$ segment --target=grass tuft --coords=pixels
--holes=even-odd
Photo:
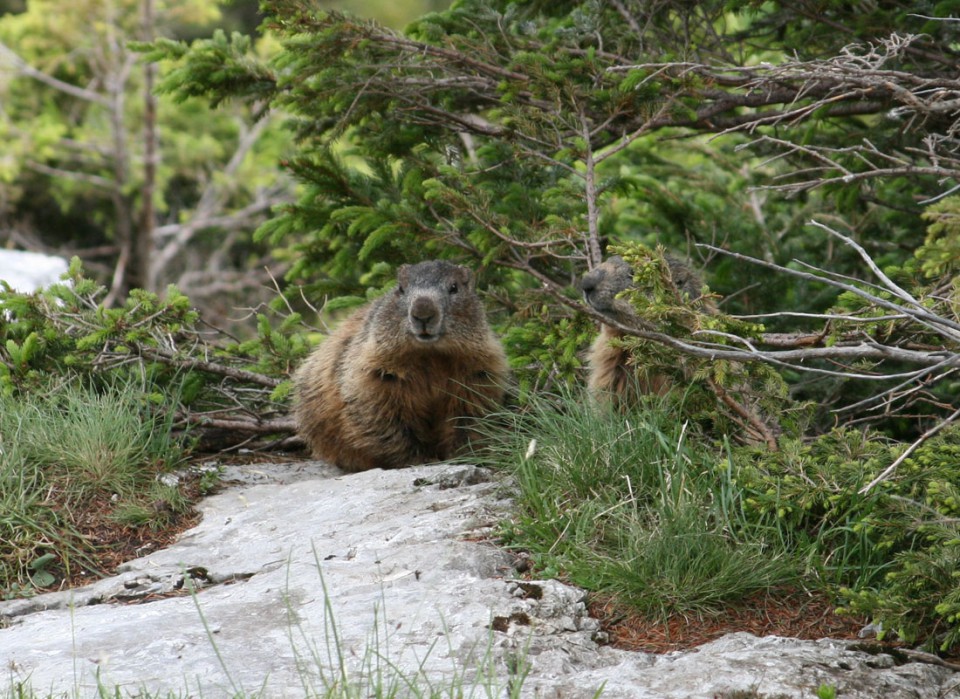
[[[600,410],[585,400],[570,396],[552,400],[534,399],[522,414],[503,417],[509,424],[507,436],[489,440],[492,463],[513,475],[519,491],[517,516],[502,531],[506,544],[531,552],[542,575],[563,577],[586,589],[609,594],[647,614],[664,617],[673,614],[711,614],[756,592],[797,582],[799,566],[775,533],[742,518],[739,495],[726,460],[718,459],[718,448],[693,439],[668,402],[651,399],[647,405],[628,413]]]
[[[31,588],[48,588],[78,568],[92,569],[93,542],[86,532],[95,531],[102,517],[132,524],[161,525],[165,518],[185,512],[188,505],[178,491],[158,484],[156,476],[180,458],[180,449],[172,439],[170,425],[146,399],[144,389],[135,383],[123,383],[99,388],[68,384],[51,393],[24,398],[0,397],[0,542],[0,595],[11,598],[30,592]]]

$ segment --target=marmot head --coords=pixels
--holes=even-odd
[[[580,287],[588,304],[599,312],[618,320],[627,320],[637,316],[629,301],[617,297],[619,293],[633,285],[633,273],[629,264],[619,256],[613,256],[582,276]]]
[[[441,260],[434,260],[411,265],[402,265],[398,271],[398,284],[393,293],[395,302],[406,312],[406,332],[419,343],[434,343],[444,338],[462,333],[476,333],[477,329],[485,326],[485,319],[474,289],[474,278],[470,269]]]
[[[637,314],[631,304],[626,299],[617,298],[618,294],[634,285],[633,269],[621,256],[611,256],[601,264],[585,274],[580,283],[586,302],[597,311],[615,320],[628,323],[637,318]],[[689,264],[667,254],[664,258],[670,275],[670,280],[678,294],[678,298],[693,305],[697,305],[708,312],[715,308],[709,298],[703,296],[703,282]]]

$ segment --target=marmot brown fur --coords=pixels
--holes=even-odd
[[[614,341],[624,336],[620,330],[602,323],[600,332],[587,353],[588,389],[592,397],[601,403],[609,403],[622,410],[636,404],[637,395],[664,395],[677,380],[685,377],[687,371],[682,360],[676,371],[669,374],[635,363],[632,353]],[[628,299],[617,298],[621,292],[633,286],[633,269],[620,256],[613,256],[582,277],[581,285],[586,301],[598,312],[624,325],[641,325],[641,320]],[[746,374],[744,380],[728,390],[710,382],[720,407],[743,428],[735,437],[744,444],[763,444],[772,450],[777,450],[777,438],[781,431],[777,416],[765,414]],[[667,255],[665,259],[678,299],[708,314],[717,314],[717,308],[712,298],[703,294],[703,282],[687,263]]]
[[[397,288],[351,314],[330,337],[320,344],[294,375],[295,413],[299,432],[315,456],[353,472],[379,467],[389,468],[448,459],[473,436],[471,422],[503,403],[508,375],[507,360],[501,344],[489,327],[469,269],[443,261],[430,261],[399,267]]]
[[[600,332],[587,353],[588,389],[591,395],[598,399],[614,399],[617,403],[628,402],[632,393],[663,395],[672,385],[671,378],[662,374],[638,371],[631,364],[631,353],[611,340],[619,339],[624,335],[620,330],[602,323]],[[637,325],[639,318],[629,300],[617,296],[634,284],[633,270],[621,256],[612,256],[583,276],[580,285],[587,303],[597,311],[624,325]],[[716,311],[712,300],[703,297],[703,281],[687,263],[666,255],[666,260],[674,287],[692,304],[699,304],[707,313]]]

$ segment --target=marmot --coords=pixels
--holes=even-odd
[[[489,327],[469,269],[443,261],[428,261],[399,267],[397,288],[351,314],[330,337],[318,346],[294,375],[295,409],[298,431],[315,455],[353,473],[377,467],[392,468],[447,459],[473,437],[472,421],[502,404],[509,374],[504,349]]]
[[[592,396],[599,399],[612,398],[621,403],[635,391],[644,394],[664,395],[672,384],[671,377],[662,374],[638,372],[631,364],[631,353],[612,341],[622,337],[622,331],[602,323],[600,332],[587,353],[588,389]],[[629,300],[617,296],[634,284],[633,270],[621,256],[612,256],[582,277],[580,287],[588,304],[599,312],[624,325],[637,324],[639,318]],[[687,263],[670,256],[665,256],[673,284],[688,303],[698,304],[707,312],[715,312],[715,306],[711,299],[703,297],[703,282]]]
[[[589,394],[600,403],[609,402],[620,410],[635,405],[637,395],[665,395],[678,378],[688,378],[689,371],[682,359],[674,372],[667,373],[635,363],[630,351],[613,341],[624,336],[620,330],[602,323],[600,333],[589,349],[587,356]],[[731,374],[741,373],[742,381],[732,381],[732,388],[723,388],[710,379],[707,384],[716,396],[721,412],[741,426],[735,438],[745,444],[762,444],[773,450],[777,450],[777,439],[781,431],[777,416],[763,409],[748,373],[741,368],[733,368]],[[619,256],[613,256],[583,276],[580,286],[589,305],[602,314],[625,325],[637,325],[641,320],[629,300],[617,296],[634,284],[632,267]],[[687,263],[667,255],[665,259],[678,300],[711,315],[719,312],[712,297],[703,295],[703,281]]]

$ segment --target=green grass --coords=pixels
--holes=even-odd
[[[673,614],[691,614],[708,615],[720,611],[729,603],[748,598],[759,592],[796,583],[798,579],[797,568],[786,552],[777,550],[755,534],[733,533],[712,518],[702,516],[708,504],[691,502],[679,508],[653,512],[646,520],[621,522],[621,539],[614,550],[601,553],[597,556],[595,571],[600,585],[647,615],[664,618]]]
[[[532,552],[544,575],[559,575],[587,589],[612,595],[645,613],[662,617],[673,614],[709,614],[720,611],[726,604],[774,587],[797,584],[800,566],[776,531],[762,524],[748,522],[742,514],[739,493],[721,449],[695,441],[667,403],[652,401],[648,408],[625,414],[599,410],[582,400],[568,398],[557,401],[535,400],[522,414],[504,417],[510,424],[507,437],[489,438],[493,463],[514,475],[519,491],[517,516],[503,529],[507,544]]]
[[[881,623],[892,637],[944,651],[960,647],[960,578],[956,573],[960,550],[960,427],[948,428],[916,450],[891,477],[869,492],[860,491],[899,456],[905,447],[869,431],[841,430],[806,440],[783,437],[778,452],[719,444],[682,421],[683,409],[674,400],[650,399],[645,406],[626,414],[596,408],[580,396],[536,397],[520,411],[500,415],[486,427],[490,464],[511,475],[517,488],[516,513],[501,529],[504,544],[531,553],[538,576],[558,577],[627,605],[652,619],[678,615],[711,615],[770,590],[809,590],[833,600],[839,611]]]
[[[180,453],[167,422],[145,399],[144,389],[133,382],[95,389],[70,384],[45,394],[16,398],[0,397],[0,542],[0,596],[12,597],[31,592],[32,588],[49,586],[78,567],[92,567],[93,544],[81,531],[105,516],[117,524],[164,524],[156,504],[163,503],[161,510],[170,514],[183,513],[188,505],[176,489],[157,482],[157,474],[177,461]]]

